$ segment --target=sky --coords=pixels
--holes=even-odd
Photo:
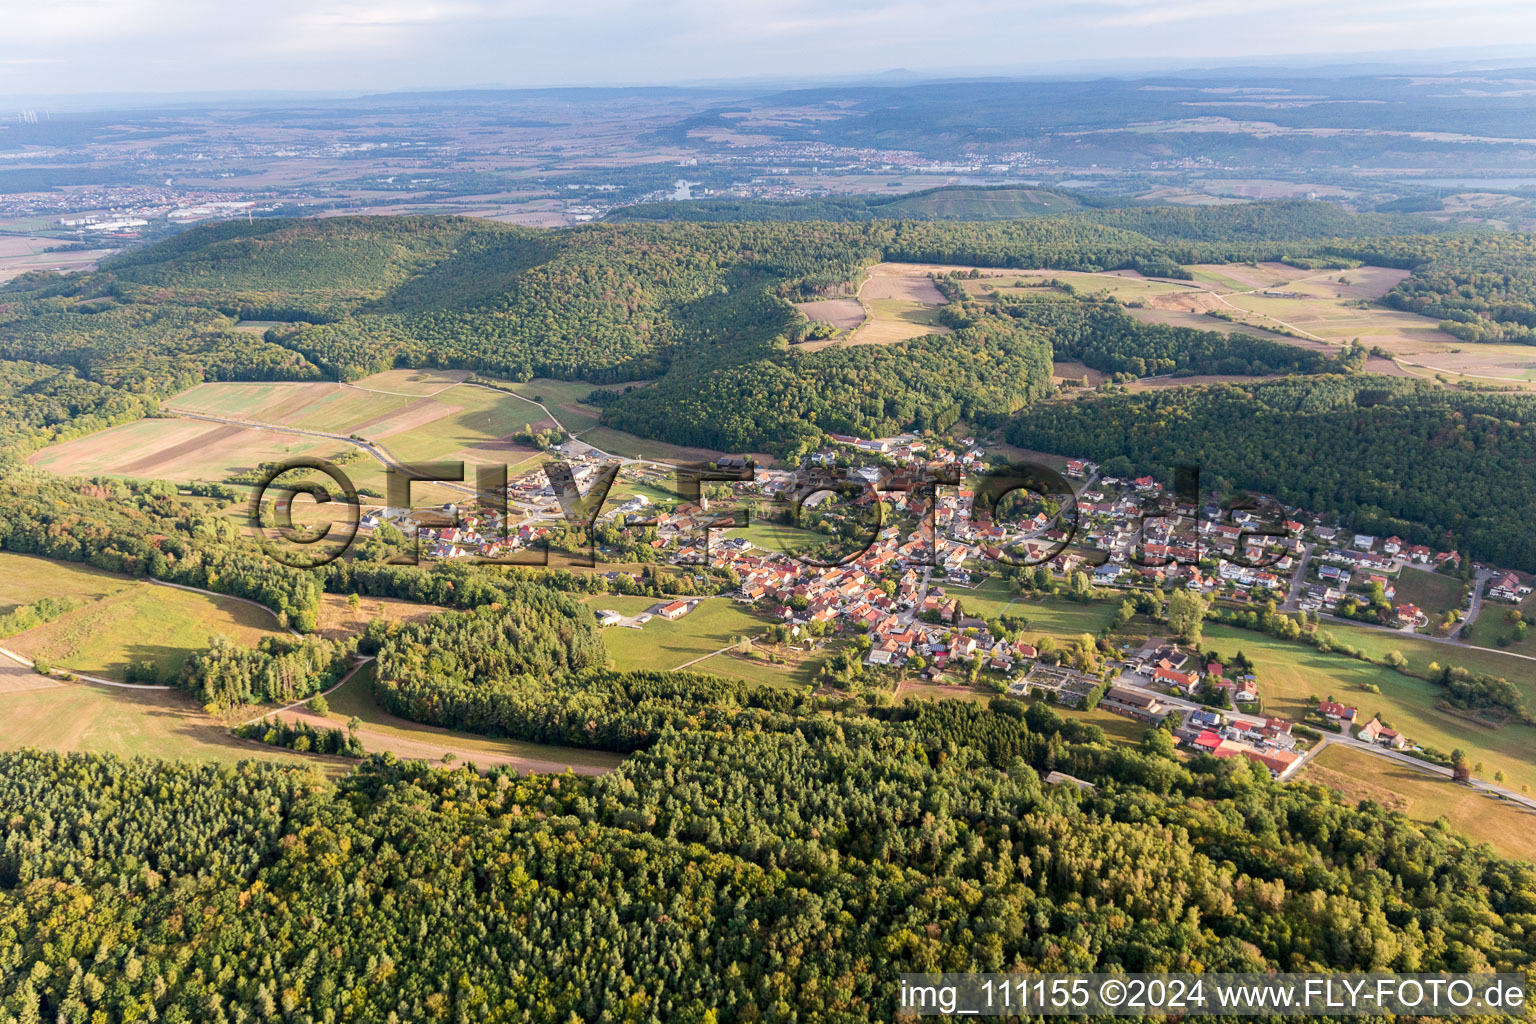
[[[711,79],[842,76],[900,68],[924,72],[1059,70],[1068,61],[1187,62],[1191,66],[1237,57],[1349,54],[1493,45],[1536,52],[1536,2],[1529,0],[1137,0],[555,0],[214,0],[0,0],[0,96],[117,92],[338,91],[550,85],[679,83]]]

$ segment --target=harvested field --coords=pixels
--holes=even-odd
[[[856,298],[845,298],[827,299],[793,304],[810,319],[829,323],[842,330],[851,330],[860,326],[865,320],[865,311]]]
[[[894,299],[914,302],[929,306],[944,304],[945,300],[929,276],[929,271],[923,268],[905,264],[878,264],[870,269],[858,295],[862,300]]]
[[[50,679],[0,654],[0,696],[64,686],[64,683]],[[3,742],[3,735],[0,735],[0,742]]]
[[[928,275],[933,268],[908,264],[882,263],[869,268],[856,296],[861,312],[860,325],[844,338],[810,342],[799,347],[812,351],[838,344],[888,344],[926,335],[951,333],[937,319],[938,310],[946,301]],[[845,308],[845,322],[851,321],[851,311]],[[850,300],[827,300],[844,304]]]
[[[371,621],[382,619],[388,622],[415,623],[446,610],[441,606],[418,603],[392,598],[363,597],[356,609],[352,609],[347,595],[326,593],[322,598],[316,633],[329,639],[338,639],[361,632]]]
[[[147,419],[47,447],[28,457],[31,464],[58,474],[91,476],[100,475],[167,479],[179,482],[221,480],[265,461],[276,460],[289,455],[332,455],[339,449],[336,442],[252,428],[192,420]]]
[[[1486,842],[1505,857],[1536,859],[1536,814],[1514,803],[1499,800],[1453,782],[1359,750],[1332,745],[1320,753],[1302,772],[1297,781],[1328,786],[1349,801],[1371,800],[1387,808],[1401,812],[1417,821],[1429,823],[1443,817],[1475,843]]]
[[[350,387],[366,390],[400,394],[428,396],[462,382],[473,375],[468,371],[436,369],[401,369],[380,372],[352,382]]]
[[[109,753],[125,757],[190,758],[231,763],[252,758],[298,764],[316,759],[287,750],[233,737],[227,727],[209,716],[188,696],[173,691],[117,688],[67,683],[46,685],[40,689],[6,692],[0,684],[0,750],[29,746],[52,750]]]
[[[525,463],[537,455],[533,448],[510,440],[525,425],[541,430],[559,425],[528,400],[496,389],[461,383],[462,374],[392,371],[366,378],[364,382],[388,386],[379,390],[333,383],[213,383],[198,385],[166,403],[165,409],[245,421],[273,428],[169,418],[147,419],[46,448],[31,456],[32,464],[61,474],[116,475],[184,481],[223,480],[262,463],[297,455],[328,458],[359,450],[349,439],[353,434],[382,442],[390,456],[405,461],[461,460],[470,463]],[[371,456],[346,463],[345,471],[358,487],[383,493],[384,467]],[[589,425],[596,422],[596,409],[575,404],[572,419]],[[583,398],[591,386],[565,384],[560,396],[570,398],[579,388]],[[334,439],[282,431],[279,427],[334,435]],[[417,389],[421,395],[392,390],[396,388]]]

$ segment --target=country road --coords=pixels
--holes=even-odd
[[[1329,745],[1335,743],[1380,756],[1431,774],[1449,778],[1452,774],[1451,770],[1419,759],[1407,754],[1364,741],[1351,736],[1321,731],[1323,739],[1304,754],[1297,771]],[[1211,710],[1208,706],[1127,681],[1123,675],[1114,685],[1127,688],[1183,711],[1196,710]],[[1470,784],[1474,789],[1536,810],[1536,800],[1491,782],[1474,777]],[[1264,722],[1265,716],[1222,710],[1227,719],[1250,722]]]
[[[394,457],[380,444],[346,435],[259,421],[191,412],[168,405],[163,405],[162,410],[179,417],[223,424],[337,441],[362,449],[387,468],[394,469],[414,479],[420,479],[417,475],[411,473],[406,465]],[[433,481],[449,489],[475,495],[475,489],[450,482]]]

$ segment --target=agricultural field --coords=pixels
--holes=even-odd
[[[811,302],[794,303],[795,307],[812,320],[829,323],[841,330],[847,331],[855,329],[865,322],[866,316],[864,308],[855,297],[823,299]]]
[[[279,632],[276,620],[268,610],[232,598],[211,596],[140,581],[76,609],[60,617],[7,639],[4,646],[31,660],[43,659],[54,667],[121,681],[129,665],[152,661],[162,679],[175,675],[189,654],[207,647],[211,636],[223,635],[244,646],[254,645],[260,638]]]
[[[113,476],[139,479],[166,479],[176,482],[219,481],[264,462],[299,456],[330,458],[353,447],[343,442],[198,420],[152,417],[42,448],[27,459],[33,465],[60,475]],[[360,463],[345,468],[358,486],[382,486],[382,466],[371,480]]]
[[[339,639],[359,633],[373,620],[382,619],[392,623],[415,623],[446,610],[440,606],[392,598],[362,597],[354,610],[347,595],[328,593],[322,596],[317,625],[316,634],[331,639]]]
[[[25,237],[20,235],[2,235],[0,239],[0,284],[25,273],[41,270],[64,272],[92,270],[100,259],[113,254],[114,250],[102,248],[67,252],[57,251],[60,245],[57,239]],[[56,226],[50,223],[46,227]]]
[[[6,689],[0,677],[0,749],[32,747],[69,752],[109,753],[127,757],[150,756],[162,758],[208,760],[229,763],[251,759],[301,763],[314,757],[234,737],[226,726],[206,715],[192,699],[176,691],[116,688],[80,683],[49,682],[33,674],[42,685],[20,692]]]
[[[807,342],[797,347],[809,351],[840,344],[888,344],[926,335],[950,333],[937,319],[938,310],[946,301],[928,275],[941,268],[910,264],[882,263],[870,267],[860,285],[855,300],[837,299],[810,304],[819,311],[803,310],[814,318],[828,320],[838,326],[853,325],[851,332],[839,338]],[[855,301],[862,310],[856,319],[850,301]]]
[[[33,603],[44,596],[93,602],[135,584],[132,579],[82,564],[57,561],[30,555],[0,551],[0,615],[8,614],[18,606]]]
[[[981,277],[962,281],[970,296],[985,301],[1001,296],[1038,293],[1049,280],[1070,284],[1079,294],[1106,295],[1126,304],[1130,314],[1144,321],[1226,333],[1238,331],[1314,349],[1331,349],[1357,339],[1367,347],[1378,347],[1392,354],[1390,359],[1373,357],[1367,367],[1374,372],[1425,377],[1443,376],[1450,382],[1489,381],[1536,386],[1536,355],[1528,345],[1465,343],[1439,330],[1438,321],[1383,306],[1379,300],[1409,273],[1403,270],[1370,266],[1340,271],[1311,271],[1273,262],[1190,266],[1194,281],[1146,278],[1131,270],[1091,273],[1038,270],[981,270]],[[966,268],[923,267],[923,272]]]
[[[1504,856],[1536,861],[1536,813],[1510,802],[1499,800],[1443,778],[1415,770],[1409,766],[1339,745],[1330,745],[1302,770],[1297,781],[1327,786],[1350,801],[1370,800],[1422,822],[1431,823],[1443,818],[1475,843],[1487,843]]]
[[[526,382],[504,385],[522,397],[545,406],[553,418],[570,433],[577,434],[596,426],[601,413],[600,407],[587,404],[585,400],[598,386],[579,381],[562,381],[544,378],[534,378]],[[643,386],[644,382],[629,382],[603,386],[604,390],[623,391],[626,387]]]
[[[31,457],[32,464],[60,474],[219,481],[264,463],[294,455],[347,460],[342,469],[358,488],[385,494],[384,465],[349,439],[358,436],[382,448],[390,457],[404,462],[464,461],[468,477],[474,465],[504,463],[512,473],[543,458],[536,448],[512,441],[511,435],[525,427],[543,429],[555,426],[534,403],[498,390],[460,382],[465,374],[398,370],[370,376],[352,384],[320,383],[209,383],[196,386],[164,403],[165,410],[240,421],[228,423],[186,418],[150,418],[44,448]],[[458,492],[448,488],[417,485],[424,503],[446,500]]]
[[[1370,266],[1343,271],[1301,272],[1292,280],[1271,282],[1250,291],[1210,289],[1221,296],[1222,304],[1253,315],[1243,317],[1258,326],[1281,325],[1316,340],[1340,345],[1356,339],[1368,347],[1379,347],[1391,353],[1401,371],[1424,377],[1443,375],[1453,383],[1464,379],[1536,386],[1536,353],[1525,345],[1465,343],[1439,330],[1437,320],[1381,306],[1378,300],[1407,275],[1406,271]],[[1196,269],[1196,275],[1231,277],[1241,268]],[[1249,273],[1234,283],[1242,284],[1257,276]],[[1286,295],[1265,295],[1264,291],[1291,293]]]
[[[1154,296],[1199,291],[1195,285],[1145,278],[1132,271],[1097,273],[1045,270],[1005,271],[1003,276],[986,276],[961,281],[968,294],[977,299],[987,301],[1000,297],[1008,298],[1033,295],[1062,293],[1048,286],[1048,282],[1059,281],[1070,285],[1080,294],[1104,294],[1126,303],[1148,299]]]
[[[1536,728],[1512,724],[1495,729],[1438,709],[1441,689],[1420,678],[1334,652],[1324,653],[1304,644],[1279,640],[1256,632],[1208,624],[1202,645],[1228,657],[1240,650],[1254,662],[1265,712],[1299,721],[1308,709],[1308,696],[1329,697],[1359,707],[1362,724],[1376,713],[1411,741],[1446,753],[1460,746],[1472,761],[1484,763],[1483,777],[1501,769],[1515,789],[1524,783],[1536,787]],[[1323,627],[1341,640],[1345,639],[1331,623]],[[1446,647],[1419,639],[1425,647]],[[1368,692],[1366,686],[1378,686],[1380,693]],[[1529,673],[1524,680],[1528,690],[1532,682]]]
[[[602,635],[613,665],[620,670],[651,669],[677,669],[687,665],[700,672],[716,672],[715,659],[706,662],[702,660],[731,645],[739,636],[760,636],[769,621],[750,608],[728,598],[704,598],[690,613],[673,622],[654,617],[638,629],[620,626],[603,629]],[[626,616],[637,615],[667,601],[649,597],[608,595],[590,598],[586,603],[593,608],[610,608]]]
[[[1334,637],[1336,643],[1344,643],[1364,651],[1374,659],[1380,660],[1389,652],[1395,650],[1403,654],[1411,671],[1423,674],[1431,663],[1463,667],[1473,671],[1504,677],[1524,689],[1529,700],[1536,703],[1536,662],[1514,657],[1509,654],[1471,644],[1441,643],[1420,635],[1372,628],[1367,626],[1332,619],[1323,621],[1321,629]],[[1479,618],[1497,606],[1485,603]]]

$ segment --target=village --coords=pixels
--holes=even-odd
[[[507,483],[505,513],[480,500],[421,509],[371,509],[362,516],[365,531],[387,522],[416,535],[421,556],[432,559],[494,558],[538,564],[544,546],[571,535],[572,512],[581,504],[599,562],[633,562],[714,575],[735,599],[782,626],[790,640],[822,645],[834,638],[853,639],[867,669],[942,684],[990,679],[998,691],[1080,709],[1095,708],[1153,725],[1168,724],[1177,744],[1223,757],[1242,756],[1283,779],[1295,774],[1319,729],[1376,746],[1402,751],[1411,741],[1376,720],[1358,722],[1356,708],[1322,700],[1305,726],[1262,713],[1261,681],[1245,665],[1225,665],[1163,636],[1103,658],[1038,648],[1022,635],[963,611],[966,592],[1010,566],[1095,595],[1184,590],[1230,605],[1270,606],[1295,614],[1356,620],[1405,633],[1430,629],[1429,615],[1410,601],[1392,601],[1407,574],[1451,574],[1461,569],[1461,554],[1347,531],[1307,512],[1262,497],[1233,510],[1168,490],[1153,477],[1112,477],[1085,459],[1064,459],[1065,493],[1035,494],[1005,514],[1006,500],[976,502],[982,474],[993,466],[982,442],[906,435],[876,440],[834,434],[797,469],[756,468],[740,457],[720,458],[692,501],[679,494],[675,466],[614,458],[576,442],[554,448],[567,476],[534,468]],[[879,529],[853,538],[835,564],[817,564],[744,528],[755,519],[786,518],[793,501],[841,484],[863,488],[860,498],[837,508],[817,506],[824,539],[841,520],[880,504]],[[1516,604],[1532,593],[1518,575],[1477,565],[1473,583],[1446,634],[1453,637],[1476,616],[1483,600]],[[691,613],[696,601],[661,600],[647,613],[631,617],[598,609],[599,625],[643,629],[654,616],[672,622]],[[613,486],[595,519],[581,497],[609,478]]]

